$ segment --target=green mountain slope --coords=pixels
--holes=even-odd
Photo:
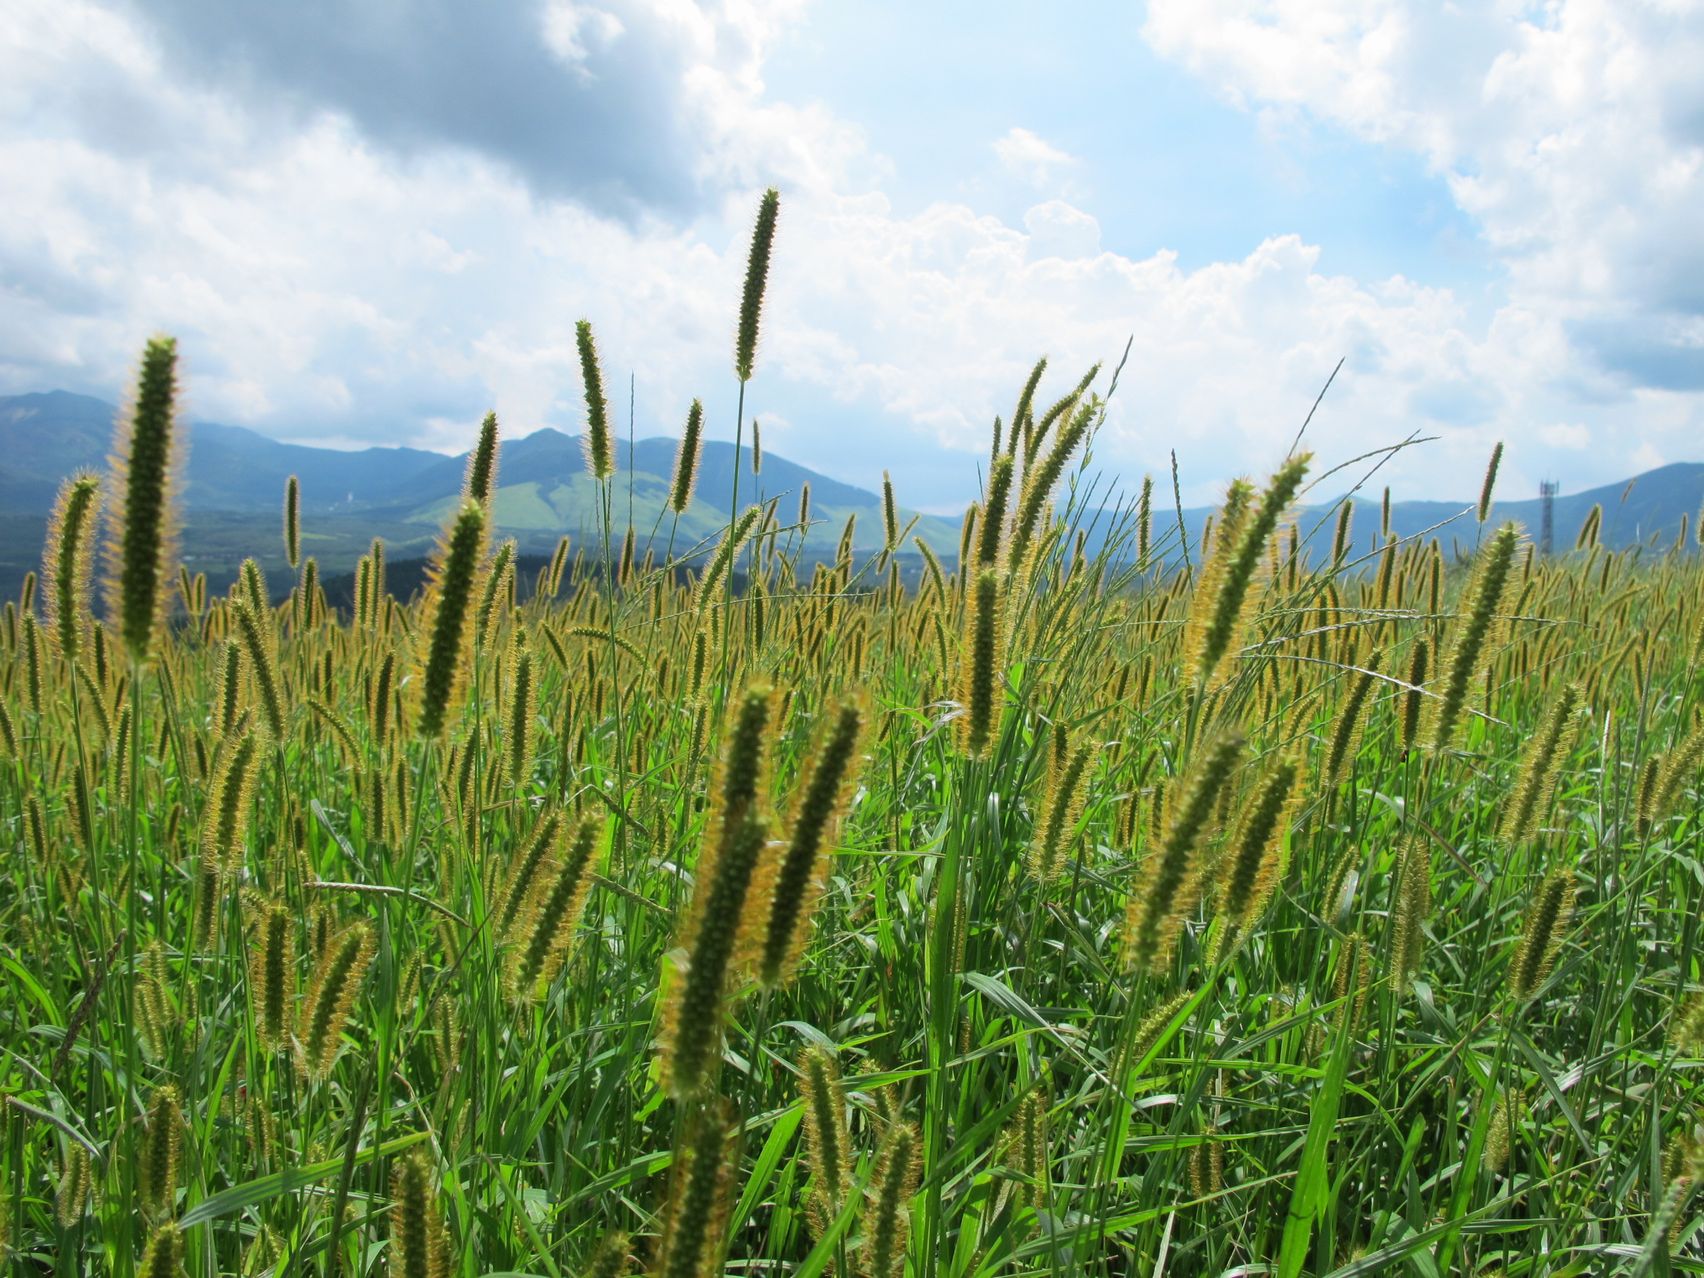
[[[185,560],[216,582],[227,580],[243,556],[252,554],[283,581],[278,512],[284,481],[292,472],[302,479],[305,545],[327,575],[349,571],[375,535],[385,539],[395,561],[425,553],[458,499],[466,459],[407,447],[343,451],[279,443],[244,428],[192,422],[181,491]],[[40,562],[42,528],[60,478],[81,466],[104,469],[117,409],[105,401],[64,392],[0,397],[0,592],[13,593],[22,574]],[[587,477],[579,438],[548,428],[502,445],[496,506],[498,534],[515,538],[524,554],[548,554],[562,535],[591,550],[599,539],[598,489]],[[724,529],[736,494],[733,445],[716,440],[705,444],[693,501],[678,521],[665,508],[675,461],[675,440],[651,437],[618,447],[611,514],[617,539],[632,520],[639,546],[688,554],[710,546]],[[1704,463],[1680,463],[1555,500],[1555,549],[1566,551],[1591,506],[1603,506],[1602,540],[1611,547],[1672,538],[1704,497]],[[883,535],[879,496],[769,453],[754,477],[746,450],[737,474],[739,505],[777,497],[783,525],[795,520],[801,488],[810,484],[812,525],[805,541],[806,559],[831,557],[848,517],[856,519],[855,544],[861,552],[879,547]],[[1398,536],[1434,535],[1464,551],[1475,545],[1478,529],[1467,503],[1399,501],[1392,506],[1391,527]],[[1354,544],[1357,555],[1373,554],[1379,541],[1379,491],[1355,494]],[[922,515],[914,527],[949,564],[956,557],[960,520]],[[1330,507],[1298,510],[1296,523],[1320,555],[1334,532]],[[1491,520],[1516,519],[1537,538],[1541,507],[1535,498],[1497,502]],[[1155,547],[1177,561],[1177,513],[1162,503],[1153,513]],[[1210,509],[1185,509],[1182,522],[1193,554]]]
[[[282,487],[290,473],[301,478],[304,545],[327,573],[349,570],[374,536],[384,536],[395,558],[424,552],[458,500],[466,459],[405,447],[344,451],[283,444],[242,428],[192,421],[180,489],[185,560],[214,579],[229,575],[244,555],[255,554],[270,572],[283,571],[279,526]],[[42,523],[62,477],[81,467],[105,468],[117,409],[89,396],[53,392],[0,399],[0,586],[5,589],[38,561]],[[580,439],[547,428],[502,445],[496,506],[497,535],[515,537],[524,553],[548,553],[563,534],[585,547],[599,538],[599,496],[585,469]],[[725,526],[735,495],[734,448],[723,441],[705,443],[693,501],[678,521],[665,510],[677,450],[674,439],[652,438],[620,445],[611,512],[619,539],[631,518],[640,546],[686,553],[713,543]],[[778,497],[783,524],[794,521],[802,486],[810,484],[812,523],[804,548],[809,556],[830,556],[847,518],[855,516],[859,549],[876,548],[882,539],[880,497],[767,453],[760,475],[750,474],[750,449],[741,454],[739,506]],[[912,530],[949,558],[957,548],[958,520],[923,515]]]

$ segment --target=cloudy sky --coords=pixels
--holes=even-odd
[[[1179,457],[1190,501],[1277,461],[1337,360],[1346,362],[1309,435],[1333,462],[1416,433],[1436,437],[1386,470],[1398,496],[1473,497],[1492,442],[1508,441],[1503,495],[1524,495],[1549,475],[1571,490],[1704,453],[1704,6],[1685,0],[1152,0],[1144,5],[792,0],[514,0],[476,5],[452,0],[9,0],[0,45],[0,393],[61,387],[116,397],[144,337],[162,329],[181,337],[192,412],[301,442],[464,448],[482,411],[495,406],[510,434],[580,427],[574,320],[593,319],[611,381],[634,383],[637,432],[674,434],[696,394],[722,436],[733,427],[732,334],[750,218],[765,184],[784,199],[764,342],[749,398],[771,450],[866,485],[888,467],[908,504],[954,509],[972,492],[994,413],[1007,413],[1030,363],[1046,353],[1055,387],[1135,341],[1095,463],[1134,479]]]

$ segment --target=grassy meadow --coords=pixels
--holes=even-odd
[[[1609,553],[1590,519],[1547,558],[1517,528],[1474,518],[1352,559],[1350,521],[1380,520],[1378,501],[1335,507],[1335,551],[1309,556],[1294,504],[1361,481],[1379,457],[1336,471],[1301,451],[1230,491],[1201,544],[1179,544],[1169,478],[1112,507],[1090,492],[1088,454],[1117,378],[1036,369],[995,436],[955,562],[902,528],[890,485],[880,551],[806,556],[809,493],[729,508],[725,526],[690,544],[668,517],[628,530],[592,328],[580,325],[589,481],[602,496],[603,527],[524,583],[486,511],[502,458],[495,418],[484,424],[425,589],[403,600],[387,589],[382,541],[361,562],[351,611],[328,608],[292,490],[280,496],[287,581],[250,562],[224,597],[184,569],[172,536],[177,348],[158,338],[144,351],[109,473],[67,479],[38,574],[0,625],[0,1265],[20,1274],[665,1275],[1589,1274],[1703,1272],[1700,1104],[1704,572],[1688,539]],[[734,366],[744,420],[777,205],[770,193],[755,228]],[[687,507],[704,423],[693,406],[669,503]]]

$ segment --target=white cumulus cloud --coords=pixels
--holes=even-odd
[[[1247,104],[1298,110],[1363,137],[1413,150],[1446,178],[1457,204],[1473,217],[1509,273],[1511,304],[1563,319],[1570,339],[1587,358],[1628,384],[1704,390],[1704,349],[1686,340],[1704,314],[1704,240],[1695,231],[1704,190],[1704,7],[1689,0],[1561,0],[1541,6],[1509,3],[1439,5],[1422,0],[1153,0],[1144,32],[1151,45]]]
[[[790,457],[868,485],[888,466],[908,504],[949,505],[968,496],[990,432],[1038,355],[1049,356],[1048,395],[1134,342],[1095,462],[1133,479],[1180,456],[1188,501],[1210,499],[1227,477],[1275,465],[1334,364],[1347,364],[1308,434],[1323,459],[1335,462],[1418,433],[1440,437],[1380,472],[1404,494],[1472,497],[1492,442],[1507,439],[1503,491],[1511,495],[1552,474],[1572,486],[1633,472],[1645,458],[1694,456],[1704,413],[1689,374],[1701,350],[1694,235],[1681,234],[1681,206],[1696,195],[1697,92],[1680,74],[1689,27],[1656,9],[1564,4],[1545,28],[1491,15],[1455,29],[1416,4],[1152,4],[1148,38],[1252,106],[1303,113],[1428,157],[1509,265],[1498,305],[1399,275],[1366,279],[1322,268],[1321,248],[1280,227],[1222,260],[1184,264],[1166,247],[1125,248],[1066,181],[1081,165],[1036,134],[1014,128],[995,150],[1036,201],[1014,222],[957,199],[898,202],[890,167],[857,126],[817,103],[776,100],[763,85],[765,58],[798,9],[788,2],[703,8],[661,0],[542,6],[529,34],[574,94],[604,92],[619,57],[670,69],[668,106],[693,121],[679,187],[631,165],[611,148],[561,152],[590,167],[583,189],[541,179],[531,168],[557,152],[548,137],[485,147],[462,132],[409,131],[340,83],[286,109],[247,80],[182,72],[186,53],[141,10],[86,0],[20,0],[0,41],[0,297],[0,392],[60,386],[114,394],[147,333],[170,329],[184,342],[192,411],[300,439],[465,447],[481,412],[495,406],[511,434],[581,421],[573,322],[592,318],[619,404],[632,375],[639,433],[676,430],[692,397],[704,396],[714,431],[732,434],[731,332],[756,194],[773,181],[784,195],[757,379],[748,402]],[[646,121],[604,104],[630,131],[613,143],[640,145]],[[1581,105],[1608,93],[1610,122]]]
[[[1028,185],[1039,190],[1051,190],[1078,165],[1076,157],[1050,143],[1030,129],[1014,126],[994,142],[993,149],[1000,164],[1006,172]]]

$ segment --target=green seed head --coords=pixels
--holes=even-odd
[[[284,542],[286,559],[292,570],[297,567],[300,555],[300,493],[298,476],[292,474],[286,479],[283,510]]]
[[[1575,896],[1575,876],[1571,868],[1565,867],[1551,871],[1542,882],[1527,911],[1520,941],[1511,964],[1508,981],[1511,994],[1518,1001],[1530,1000],[1550,974],[1572,915]]]
[[[48,627],[66,661],[76,662],[89,622],[89,583],[96,525],[99,517],[101,490],[98,476],[82,471],[63,481],[50,519],[43,573],[48,586],[46,597]]]
[[[701,400],[695,398],[692,402],[678,448],[668,506],[675,515],[683,514],[690,506],[701,460],[703,441],[703,408]]]
[[[170,337],[151,339],[145,348],[132,405],[122,421],[112,462],[113,488],[120,498],[108,547],[108,611],[134,664],[150,658],[164,608],[175,529],[171,492],[175,459],[176,342]]]
[[[779,195],[777,189],[769,188],[762,196],[749,251],[746,277],[739,314],[735,356],[735,370],[740,382],[749,381],[753,374],[759,335],[760,321],[778,213]]]
[[[839,1069],[832,1052],[820,1046],[810,1046],[799,1058],[799,1092],[805,1108],[805,1124],[812,1181],[808,1213],[814,1233],[820,1237],[840,1211],[852,1186],[853,1154],[845,1116],[845,1101]]]
[[[1474,578],[1463,601],[1463,611],[1454,632],[1451,648],[1443,663],[1439,689],[1432,706],[1433,715],[1430,742],[1435,750],[1447,749],[1464,712],[1504,598],[1519,537],[1515,524],[1507,522],[1483,548]]]
[[[905,1270],[905,1257],[909,1226],[909,1203],[916,1193],[919,1170],[919,1141],[915,1128],[905,1123],[894,1123],[883,1141],[873,1176],[874,1198],[865,1246],[865,1263],[871,1278],[902,1278]]]
[[[986,497],[978,520],[976,561],[982,568],[992,568],[998,564],[1003,539],[1005,535],[1006,516],[1014,474],[1015,460],[1008,454],[995,459],[988,480]]]
[[[562,858],[545,874],[532,915],[530,930],[515,949],[510,972],[511,990],[519,997],[531,997],[537,989],[548,986],[567,960],[595,871],[605,823],[601,817],[587,817],[580,822]]]
[[[732,1120],[731,1107],[723,1100],[699,1108],[690,1121],[677,1150],[675,1169],[660,1236],[661,1258],[653,1272],[661,1278],[701,1278],[722,1272],[723,1237],[731,1204],[730,1193],[732,1174],[727,1146]]]
[[[1201,882],[1199,849],[1214,821],[1221,795],[1240,759],[1245,739],[1237,732],[1228,732],[1211,741],[1205,748],[1183,794],[1169,805],[1171,813],[1164,837],[1144,862],[1145,883],[1132,900],[1126,927],[1126,956],[1131,966],[1159,973],[1169,962],[1184,921],[1200,900]]]
[[[856,702],[845,704],[830,716],[827,729],[813,749],[810,777],[793,819],[792,835],[775,870],[766,918],[762,920],[759,977],[771,989],[785,981],[802,954],[826,875],[833,824],[844,807],[846,791],[854,778],[865,715]]]
[[[156,1087],[150,1099],[138,1167],[139,1194],[145,1213],[154,1218],[170,1215],[175,1201],[182,1142],[183,1117],[177,1089],[169,1085]]]
[[[441,737],[458,705],[467,654],[470,614],[485,524],[484,508],[473,502],[465,503],[440,544],[433,566],[433,577],[428,593],[429,622],[424,629],[425,647],[421,663],[421,711],[417,730],[424,738]]]
[[[446,1242],[437,1203],[436,1175],[426,1155],[417,1149],[400,1157],[392,1167],[389,1271],[393,1278],[437,1278],[447,1270]]]
[[[329,940],[316,966],[314,978],[303,1011],[297,1037],[303,1071],[313,1081],[329,1075],[340,1045],[343,1030],[373,956],[373,941],[366,925],[357,921]]]
[[[176,1223],[169,1221],[160,1225],[153,1231],[137,1269],[138,1278],[180,1278],[184,1268],[184,1246],[180,1229]]]
[[[1398,993],[1405,992],[1423,962],[1425,944],[1424,925],[1431,912],[1432,904],[1430,844],[1424,834],[1408,836],[1398,854],[1394,868],[1394,903],[1391,910],[1391,985]]]
[[[462,493],[463,500],[477,502],[482,508],[489,509],[496,490],[498,469],[499,439],[498,421],[495,412],[488,412],[482,420],[476,447],[469,455]]]
[[[1489,516],[1494,488],[1504,447],[1500,440],[1493,448],[1484,477],[1476,513],[1478,523],[1484,524]]]
[[[588,470],[594,480],[603,481],[613,476],[615,466],[602,373],[589,320],[582,319],[576,323],[576,338],[580,361],[586,416],[585,453]]]
[[[61,1228],[71,1229],[84,1217],[91,1194],[92,1178],[91,1160],[87,1150],[80,1142],[72,1141],[67,1144],[55,1200],[55,1217]]]

